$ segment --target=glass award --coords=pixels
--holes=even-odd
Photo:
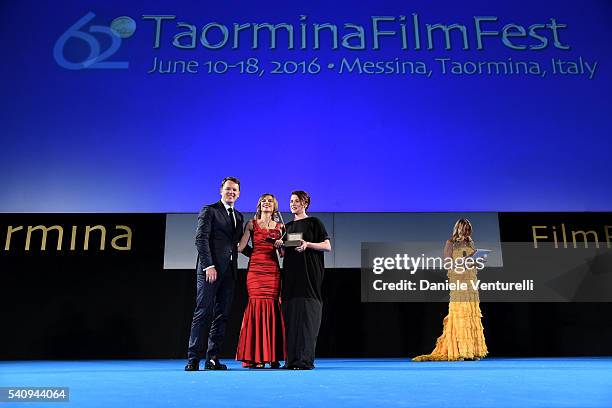
[[[273,219],[280,228],[268,229],[268,234],[265,238],[266,242],[274,243],[278,240],[282,239],[284,237],[284,233],[281,234],[281,231],[284,231],[284,223],[282,220],[282,215],[280,215],[280,212],[274,212]]]

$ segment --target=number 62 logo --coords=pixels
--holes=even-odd
[[[105,26],[93,25],[89,28],[89,33],[80,30],[95,17],[95,13],[89,12],[67,29],[58,39],[55,44],[53,52],[54,57],[57,63],[64,68],[72,70],[89,69],[125,69],[129,67],[128,61],[107,61],[107,59],[117,52],[121,45],[122,41],[121,37],[126,38],[132,35],[135,29],[135,23],[130,17],[120,17],[114,20],[110,27]],[[89,48],[89,54],[83,61],[79,62],[68,61],[64,55],[64,48],[69,39],[78,39],[86,42]],[[108,49],[101,51],[98,39],[90,33],[101,33],[111,38],[111,43]]]

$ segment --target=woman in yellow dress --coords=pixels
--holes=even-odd
[[[461,219],[456,222],[450,239],[446,243],[444,250],[445,258],[452,257],[455,267],[448,270],[449,283],[466,283],[467,290],[451,290],[448,314],[443,321],[443,334],[437,339],[435,349],[429,354],[415,357],[412,361],[453,361],[478,360],[485,357],[488,352],[485,341],[483,325],[481,321],[482,315],[479,304],[479,295],[478,290],[473,288],[471,282],[477,280],[477,273],[476,268],[457,267],[456,259],[470,257],[476,250],[472,236],[472,226],[469,220]]]

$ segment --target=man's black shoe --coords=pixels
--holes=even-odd
[[[185,366],[185,371],[199,371],[199,360],[190,360],[186,363],[188,364]]]
[[[227,366],[226,365],[221,363],[218,359],[207,359],[205,363],[205,369],[208,370],[227,370]]]

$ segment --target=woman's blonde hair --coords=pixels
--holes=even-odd
[[[454,226],[452,234],[450,240],[452,242],[461,242],[463,241],[472,242],[472,225],[468,219],[462,218],[457,221]]]
[[[260,220],[262,212],[261,209],[261,204],[264,198],[267,197],[271,197],[273,200],[273,208],[272,217],[274,217],[274,215],[278,213],[278,202],[276,198],[273,194],[267,193],[263,193],[260,197],[258,201],[257,206],[255,218]]]

